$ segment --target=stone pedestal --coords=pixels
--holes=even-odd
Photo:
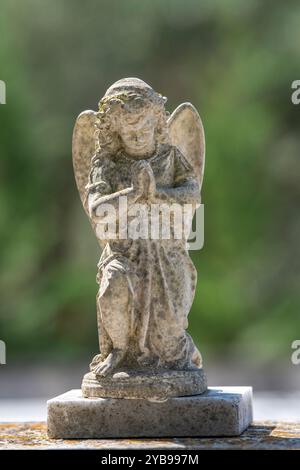
[[[102,398],[83,398],[81,390],[72,390],[48,401],[48,435],[52,438],[74,439],[97,438],[172,437],[238,436],[252,423],[252,387],[210,387],[206,392],[200,395],[177,397],[173,397],[163,401],[152,401],[144,399]]]
[[[97,378],[93,372],[88,373],[84,376],[82,384],[82,393],[85,398],[118,398],[141,399],[154,399],[157,401],[163,401],[171,397],[185,396],[190,395],[199,395],[207,390],[207,380],[205,372],[201,369],[192,369],[190,370],[176,370],[144,371],[134,370],[125,372],[121,371],[105,377]]]

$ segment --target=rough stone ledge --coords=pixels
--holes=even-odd
[[[97,438],[171,437],[183,437],[238,436],[252,423],[252,387],[211,387],[204,393],[200,395],[180,397],[174,397],[162,402],[157,402],[143,399],[83,398],[81,390],[72,390],[48,401],[48,437],[53,438],[74,439]]]
[[[237,450],[300,450],[300,422],[288,422],[261,421],[255,422],[244,431],[240,437],[210,437],[154,438],[126,439],[87,439],[83,440],[77,439],[72,440],[56,439],[51,439],[47,436],[46,423],[42,422],[0,423],[0,449],[19,450],[97,450],[131,450],[142,449],[162,451],[173,450],[184,452],[188,450]]]

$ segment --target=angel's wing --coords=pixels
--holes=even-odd
[[[73,133],[72,147],[73,167],[74,167],[75,179],[82,203],[87,212],[87,209],[85,204],[86,194],[86,186],[88,182],[88,178],[91,167],[91,160],[95,153],[96,147],[95,137],[94,136],[95,131],[96,111],[88,110],[81,113],[76,120]]]
[[[168,129],[171,143],[179,148],[182,153],[192,166],[198,179],[200,187],[201,188],[204,170],[205,152],[205,135],[201,119],[195,107],[190,103],[181,103],[173,112],[168,120]]]

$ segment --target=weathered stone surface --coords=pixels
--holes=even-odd
[[[241,434],[249,425],[252,421],[252,387],[214,387],[208,389],[203,395],[171,398],[163,402],[156,402],[140,399],[83,398],[80,390],[73,390],[48,401],[48,435],[52,438],[63,438],[67,439],[80,438],[162,437],[207,436],[235,436]]]
[[[202,437],[163,438],[103,439],[78,439],[74,440],[52,439],[47,436],[46,423],[37,422],[33,423],[0,423],[0,449],[15,450],[19,449],[56,450],[126,450],[146,449],[151,450],[176,450],[183,453],[187,450],[281,450],[300,450],[300,422],[285,422],[261,421],[252,423],[241,436],[208,438]]]
[[[188,316],[195,294],[197,279],[197,272],[188,253],[187,239],[190,232],[193,214],[200,201],[200,191],[203,178],[205,146],[204,132],[200,116],[192,104],[183,102],[170,116],[165,107],[167,99],[142,80],[135,78],[124,78],[111,85],[101,100],[97,111],[85,111],[77,117],[73,135],[73,160],[75,177],[82,202],[99,242],[103,249],[98,266],[97,280],[99,287],[97,298],[97,309],[100,350],[90,365],[90,370],[94,375],[85,376],[83,383],[84,396],[120,396],[130,398],[136,397],[138,377],[130,375],[132,370],[148,370],[153,376],[153,383],[142,376],[140,381],[149,396],[152,391],[157,395],[158,374],[163,370],[173,370],[188,371],[193,368],[202,369],[202,357],[187,330]],[[197,374],[191,379],[187,371],[185,386],[180,377],[178,386],[173,379],[166,385],[165,376],[161,377],[162,395],[169,395],[201,393],[204,389],[202,379],[200,386]],[[112,377],[117,370],[129,375],[129,379],[120,382],[121,390],[117,394]],[[105,221],[107,212],[114,218],[108,229]],[[176,205],[178,218],[173,214],[163,219],[162,214],[173,212]],[[120,201],[125,204],[120,209]]]
[[[175,370],[157,371],[132,371],[115,373],[106,377],[97,378],[93,372],[85,374],[82,385],[82,392],[84,397],[97,398],[127,398],[125,397],[162,400],[174,396],[198,395],[206,391],[207,387],[207,381],[205,372],[201,369],[196,369],[192,370],[187,370],[179,371]]]

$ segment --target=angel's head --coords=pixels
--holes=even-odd
[[[159,144],[166,143],[168,139],[167,128],[167,118],[168,114],[165,109],[166,98],[154,91],[151,87],[141,80],[134,78],[120,80],[109,88],[99,104],[98,118],[96,124],[99,149],[106,154],[114,154],[119,150],[123,149],[125,153],[136,159],[142,158],[146,158],[154,153]]]

